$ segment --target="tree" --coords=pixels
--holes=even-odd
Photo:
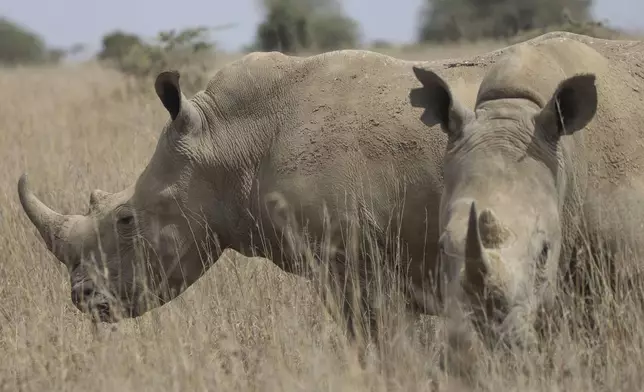
[[[327,51],[343,48],[355,47],[357,44],[359,26],[354,20],[339,13],[322,13],[314,16],[310,22],[310,28],[311,34],[314,38],[317,49]]]
[[[268,6],[267,10],[266,20],[258,26],[257,35],[258,47],[265,51],[272,51],[276,50],[286,53],[296,52],[300,48],[307,48],[310,44],[308,33],[307,19],[304,13],[304,7],[299,7],[287,0],[281,1],[272,1]]]
[[[179,30],[160,31],[154,39],[145,40],[136,35],[120,31],[114,31],[103,37],[103,47],[96,57],[103,62],[113,66],[125,74],[136,77],[138,80],[145,81],[146,88],[150,77],[155,77],[159,72],[169,69],[179,69],[182,76],[182,87],[188,92],[202,88],[212,67],[215,50],[215,44],[210,40],[209,33],[214,30],[219,30],[230,27],[233,25],[210,27],[201,26]]]
[[[358,44],[359,30],[357,23],[352,19],[344,15],[341,5],[337,0],[260,0],[259,4],[265,14],[265,20],[257,27],[255,49],[266,51],[278,51],[286,53],[292,53],[302,50],[316,49],[321,50],[331,50],[344,47],[352,47]]]
[[[521,31],[565,24],[562,16],[564,8],[574,19],[585,21],[589,19],[592,6],[592,0],[426,0],[422,13],[419,35],[420,41],[432,41],[485,38],[499,38],[513,36]]]
[[[120,61],[126,57],[129,53],[138,48],[142,48],[144,45],[143,41],[138,36],[118,30],[117,30],[105,35],[102,39],[102,47],[97,57],[101,60],[109,60]]]
[[[12,65],[40,63],[48,60],[48,54],[45,43],[38,35],[24,27],[12,22],[5,18],[0,18],[0,63]]]

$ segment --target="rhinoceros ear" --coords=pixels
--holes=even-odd
[[[473,116],[472,111],[464,107],[459,101],[455,99],[446,81],[433,71],[419,67],[414,66],[413,71],[418,81],[422,82],[423,88],[416,93],[412,92],[412,105],[426,108],[427,112],[423,115],[422,119],[427,125],[432,126],[439,123],[444,131],[452,136],[458,134],[463,127]]]
[[[179,82],[180,76],[179,72],[175,70],[161,72],[157,77],[155,83],[155,90],[162,103],[169,113],[173,121],[177,118],[181,110],[182,94]]]
[[[588,125],[595,116],[598,104],[598,95],[595,83],[596,79],[595,75],[591,74],[580,74],[569,78],[561,82],[550,100],[546,106],[538,116],[541,123],[547,131],[554,130],[557,136],[571,134],[582,129]]]

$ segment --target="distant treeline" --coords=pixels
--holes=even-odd
[[[470,41],[482,39],[505,39],[555,28],[596,36],[605,35],[613,31],[590,19],[593,0],[426,0],[418,13],[420,21],[409,21],[418,24],[417,43],[456,41]],[[257,0],[265,18],[257,27],[254,41],[244,50],[251,51],[280,51],[286,53],[325,51],[363,46],[359,24],[345,13],[340,0]],[[102,46],[95,58],[111,63],[127,74],[146,75],[169,66],[178,67],[189,63],[194,64],[194,59],[203,55],[214,56],[216,46],[209,34],[232,26],[219,26],[214,28],[198,27],[181,30],[161,31],[152,41],[124,31],[111,31],[102,38]],[[0,65],[55,63],[66,57],[84,51],[84,46],[79,44],[68,48],[48,48],[42,38],[24,26],[0,17]],[[378,40],[367,44],[375,48],[389,45],[386,41]]]

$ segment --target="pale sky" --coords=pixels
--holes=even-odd
[[[141,35],[151,37],[163,29],[188,27],[198,25],[216,26],[232,23],[237,25],[213,35],[221,48],[234,50],[253,41],[255,29],[261,17],[257,0],[114,0],[106,1],[77,0],[0,0],[0,16],[4,16],[21,23],[40,34],[50,46],[61,46],[66,47],[75,43],[85,43],[91,51],[100,48],[100,39],[106,32],[118,28]],[[345,11],[360,23],[363,37],[367,40],[384,39],[393,42],[409,42],[415,40],[419,7],[424,0],[343,0]],[[600,19],[608,19],[612,25],[644,31],[644,0],[595,0],[594,15]]]

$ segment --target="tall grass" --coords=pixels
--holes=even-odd
[[[0,389],[9,391],[76,390],[113,391],[224,390],[239,391],[388,391],[468,390],[464,384],[440,371],[439,353],[444,340],[444,324],[429,317],[406,318],[399,300],[393,296],[382,304],[380,315],[385,324],[380,355],[371,350],[365,370],[359,366],[357,352],[322,306],[309,281],[280,271],[264,258],[245,258],[229,250],[204,276],[177,299],[140,317],[113,325],[95,325],[71,305],[68,272],[46,249],[20,207],[16,187],[20,174],[27,170],[33,187],[44,202],[61,212],[85,212],[92,188],[115,192],[132,183],[150,158],[167,114],[154,95],[142,95],[121,75],[94,65],[0,70],[0,152],[2,159],[0,182]],[[507,353],[481,350],[471,353],[468,359],[479,367],[474,383],[481,389],[515,391],[567,391],[640,390],[644,382],[644,330],[643,289],[636,285],[615,295],[607,292],[602,279],[593,289],[596,300],[591,311],[598,322],[592,332],[582,325],[581,300],[561,301],[569,323],[548,336],[538,353]],[[430,52],[418,52],[405,55],[417,59],[434,57]],[[484,51],[476,46],[467,51]],[[453,52],[440,48],[440,54]]]

